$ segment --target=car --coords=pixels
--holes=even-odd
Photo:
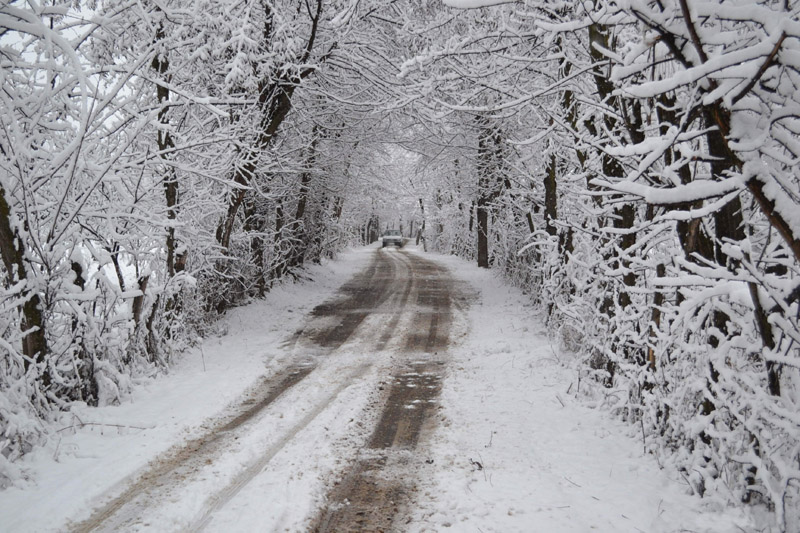
[[[382,242],[382,247],[386,247],[392,245],[399,247],[403,247],[403,238],[401,232],[398,230],[388,230],[384,232],[381,238]]]

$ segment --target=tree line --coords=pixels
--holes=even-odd
[[[20,475],[12,462],[48,437],[40,419],[52,419],[78,401],[92,405],[118,402],[130,388],[131,379],[164,371],[177,354],[214,330],[217,317],[230,307],[265,294],[275,282],[298,275],[304,263],[317,262],[358,240],[370,214],[369,199],[360,195],[390,123],[374,113],[370,102],[382,99],[379,79],[364,88],[360,68],[373,69],[374,18],[386,2],[244,0],[26,2],[13,0],[0,5],[0,279],[0,487]]]
[[[569,3],[528,0],[520,2],[446,0],[454,9],[431,9],[414,24],[414,34],[429,36],[404,64],[402,73],[419,111],[441,142],[409,138],[408,147],[422,155],[421,172],[430,174],[426,208],[428,244],[441,252],[458,254],[503,272],[539,302],[549,328],[563,345],[581,356],[578,389],[633,424],[649,452],[676,464],[693,493],[720,493],[731,501],[763,503],[775,511],[780,529],[789,528],[800,491],[800,444],[798,391],[800,359],[800,218],[798,88],[800,80],[798,7],[782,0],[756,2],[681,0]]]
[[[214,329],[215,317],[344,246],[370,238],[398,184],[381,179],[394,142],[419,158],[414,175],[397,177],[426,249],[456,254],[502,272],[535,299],[556,339],[580,357],[577,390],[632,423],[648,451],[676,465],[693,491],[768,505],[781,525],[800,496],[800,437],[797,396],[800,330],[800,189],[798,9],[786,0],[624,0],[574,4],[547,0],[428,0],[420,2],[389,0],[193,0],[96,2],[6,2],[0,9],[0,246],[2,359],[0,369],[0,479],[14,479],[14,460],[46,437],[37,421],[67,410],[73,402],[109,403],[124,395],[132,377],[167,369],[174,355]]]

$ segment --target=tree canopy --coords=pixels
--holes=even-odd
[[[0,307],[0,426],[0,485],[13,481],[13,461],[47,436],[35,420],[50,417],[73,402],[110,403],[125,396],[132,378],[166,370],[177,354],[214,328],[215,317],[349,245],[369,243],[385,227],[399,228],[428,250],[461,256],[498,271],[530,293],[560,348],[579,354],[583,392],[640,428],[648,449],[675,463],[698,495],[713,489],[735,500],[765,503],[784,521],[786,504],[798,498],[800,323],[800,90],[800,25],[797,6],[783,0],[625,0],[576,3],[545,0],[330,0],[14,1],[0,6]]]

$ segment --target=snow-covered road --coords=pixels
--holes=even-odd
[[[369,247],[345,253],[339,260],[310,270],[312,281],[277,288],[265,300],[230,312],[224,323],[227,331],[188,354],[170,375],[135,386],[133,398],[119,406],[78,409],[49,445],[26,456],[27,484],[0,492],[0,530],[5,531],[484,531],[748,531],[755,528],[745,513],[688,496],[679,474],[660,467],[643,449],[632,429],[576,401],[569,356],[552,347],[524,296],[493,276],[458,259],[425,254],[411,247],[397,251]]]

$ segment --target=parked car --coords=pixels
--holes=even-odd
[[[381,238],[382,242],[382,247],[393,245],[399,247],[403,247],[403,238],[401,232],[398,230],[388,230],[384,232]]]

